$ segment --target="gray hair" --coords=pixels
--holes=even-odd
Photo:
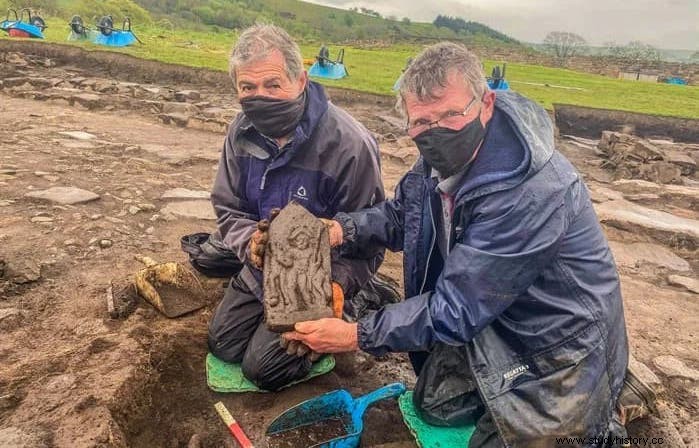
[[[412,61],[401,77],[398,95],[397,107],[405,116],[404,102],[406,94],[416,95],[419,101],[436,100],[435,90],[446,86],[449,75],[454,72],[458,73],[463,78],[477,100],[481,99],[488,89],[481,62],[476,55],[463,46],[452,42],[442,42],[426,48]]]
[[[242,65],[267,57],[271,51],[276,50],[280,52],[285,60],[287,77],[292,80],[297,80],[303,72],[303,61],[299,47],[284,29],[271,24],[255,24],[242,32],[232,51],[229,62],[229,72],[236,90],[237,79],[236,70]]]

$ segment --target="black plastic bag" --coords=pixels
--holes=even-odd
[[[243,265],[238,258],[235,253],[226,248],[217,233],[212,234],[206,233],[196,233],[181,237],[181,244],[182,250],[188,254],[190,263],[196,270],[205,276],[219,278],[228,278],[234,276],[241,270]]]
[[[463,426],[475,423],[484,413],[485,409],[476,387],[470,368],[464,347],[452,346],[444,344],[437,344],[426,359],[418,378],[413,397],[414,404],[422,419],[429,424],[437,426]]]

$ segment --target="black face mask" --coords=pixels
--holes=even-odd
[[[243,111],[258,131],[266,136],[273,138],[279,138],[287,135],[294,131],[301,119],[305,109],[306,95],[305,91],[295,99],[291,100],[285,100],[261,96],[257,96],[241,99],[240,102]]]
[[[438,172],[441,177],[445,179],[464,169],[471,159],[485,135],[486,131],[479,118],[479,116],[459,130],[438,127],[430,129],[420,134],[413,139],[417,146],[419,151],[427,163]]]

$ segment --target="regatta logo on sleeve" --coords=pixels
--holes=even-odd
[[[508,371],[503,374],[503,378],[506,380],[512,380],[521,375],[525,373],[529,370],[529,366],[525,364],[526,365],[521,365],[512,369]]]

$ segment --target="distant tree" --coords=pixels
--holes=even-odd
[[[661,54],[659,50],[651,45],[638,41],[632,41],[625,45],[619,45],[613,42],[607,44],[607,54],[620,60],[627,64],[633,65],[654,63],[661,59]]]
[[[398,20],[397,16],[393,15],[390,15],[385,18],[391,21],[396,21]]]
[[[464,19],[457,17],[453,17],[445,15],[438,15],[433,22],[433,25],[437,27],[443,27],[448,28],[457,33],[466,29],[467,25],[466,21]]]
[[[565,63],[566,60],[580,53],[586,48],[587,44],[584,38],[577,34],[569,32],[557,31],[548,33],[543,42],[548,51],[555,56],[561,63]]]
[[[344,23],[347,27],[351,28],[354,24],[354,19],[352,15],[350,14],[345,14],[343,18]]]
[[[699,51],[697,51],[693,53],[690,58],[690,61],[699,63]]]
[[[402,23],[409,25],[411,22],[411,20],[407,17],[403,17],[402,19]],[[699,54],[699,52],[696,53]]]

